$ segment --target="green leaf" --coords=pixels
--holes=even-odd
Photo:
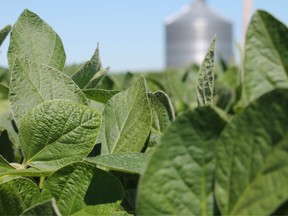
[[[123,153],[134,152],[140,152],[144,145],[150,131],[151,119],[151,112],[146,92],[146,86],[144,78],[140,78],[134,85],[128,89],[113,96],[107,103],[103,113],[102,123],[100,129],[99,135],[97,139],[97,143],[101,143],[101,154]]]
[[[197,96],[198,106],[204,106],[213,105],[213,101],[214,83],[214,69],[215,71],[214,64],[214,58],[215,42],[216,38],[214,37],[211,43],[208,51],[199,70],[199,73],[197,83]]]
[[[10,91],[10,98],[13,115],[15,120],[18,125],[21,119],[26,113],[39,104],[49,100],[58,99],[67,99],[81,103],[86,104],[86,100],[85,96],[74,82],[70,78],[59,71],[46,65],[39,65],[27,60],[16,57],[14,65],[11,72]]]
[[[106,67],[108,68],[102,69],[98,72],[97,73],[93,79],[88,83],[86,87],[87,89],[96,88],[99,84],[105,77],[108,72],[109,72],[110,68],[111,67]],[[107,81],[111,83],[108,84],[113,85],[113,80],[109,79],[111,80],[108,79]]]
[[[98,165],[98,166],[107,168],[113,170],[130,173],[134,173],[141,174],[143,173],[147,163],[150,158],[150,154],[142,153],[128,153],[124,154],[115,154],[98,156],[91,158],[87,158],[86,161]]]
[[[12,25],[8,25],[6,26],[2,29],[0,31],[0,46],[1,46],[3,42],[11,30],[12,27],[10,26]]]
[[[23,211],[31,206],[37,202],[40,198],[40,192],[37,186],[31,180],[24,178],[17,178],[5,182],[1,184],[0,185],[0,215],[20,215]]]
[[[158,91],[154,93],[149,93],[148,96],[150,101],[152,114],[152,127],[157,130],[163,132],[170,124],[170,123],[175,117],[174,111],[171,102],[169,98],[165,93],[161,91]]]
[[[35,205],[24,211],[21,215],[22,216],[37,216],[41,215],[46,216],[59,216],[61,215],[59,211],[54,198],[51,198],[53,199],[40,203],[39,203]]]
[[[139,215],[213,215],[214,206],[213,191],[213,183],[215,164],[215,150],[217,138],[225,125],[225,121],[210,107],[199,107],[194,112],[190,111],[178,117],[171,125],[164,134],[149,163],[144,174],[140,180],[138,188],[137,210]]]
[[[8,52],[8,60],[11,69],[14,63],[16,56],[22,58],[28,59],[38,64],[43,64],[48,65],[61,71],[64,66],[66,57],[63,45],[61,40],[59,37],[49,25],[45,23],[42,19],[32,12],[26,9],[22,13],[13,27],[10,39],[10,44]]]
[[[116,94],[120,92],[121,91],[116,90],[112,90],[96,89],[84,89],[83,92],[87,98],[98,102],[106,104],[110,98],[114,96]]]
[[[87,84],[89,83],[96,73],[100,71],[102,68],[102,66],[99,54],[99,45],[97,45],[97,48],[94,53],[89,62],[88,60],[76,73],[75,72],[72,76],[73,81],[82,89],[84,89]]]
[[[274,89],[285,87],[288,87],[288,42],[288,30],[286,26],[268,13],[263,11],[257,11],[254,15],[249,26],[246,38],[244,69],[245,69],[243,94],[246,105],[247,104],[262,95]]]
[[[102,215],[100,216],[106,215],[110,215],[108,216],[115,215],[112,213],[115,213],[120,204],[120,202],[115,202],[117,203],[112,203],[102,204],[94,206],[88,206],[73,214],[72,216],[89,216]]]
[[[0,99],[7,99],[9,94],[9,88],[5,85],[2,83],[0,83]]]
[[[284,90],[276,90],[264,95],[257,100],[251,103],[245,110],[232,120],[223,132],[217,145],[217,159],[216,182],[216,196],[222,215],[269,215],[288,199],[288,188],[287,184],[288,168],[288,124],[288,89]]]
[[[83,105],[67,100],[53,100],[41,104],[24,116],[21,122],[19,130],[19,137],[24,156],[27,164],[33,167],[50,170],[53,169],[57,169],[75,161],[82,161],[92,149],[95,144],[96,139],[100,125],[101,119],[101,114],[95,110]]]
[[[45,199],[53,197],[56,199],[57,205],[60,211],[64,215],[70,215],[79,211],[87,206],[92,206],[100,204],[115,203],[113,202],[121,201],[123,196],[123,189],[121,184],[117,178],[111,174],[105,171],[99,169],[92,165],[87,164],[78,162],[80,163],[74,163],[60,169],[50,176],[45,183],[42,192],[42,199]]]

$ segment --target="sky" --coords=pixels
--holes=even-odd
[[[82,63],[90,59],[99,41],[101,59],[104,67],[110,66],[112,72],[123,71],[160,70],[165,67],[165,47],[164,22],[166,18],[177,11],[183,6],[195,2],[191,0],[144,0],[140,1],[130,0],[56,0],[0,0],[0,29],[9,24],[13,25],[24,9],[28,9],[37,14],[51,26],[59,35],[64,45],[66,54],[66,64]],[[231,20],[234,25],[233,29],[234,43],[236,48],[236,42],[241,42],[242,28],[242,16],[243,0],[205,0],[209,5]],[[288,15],[287,11],[288,5],[288,0],[254,0],[253,5],[253,12],[257,9],[262,9],[268,11],[287,25],[288,23]],[[7,51],[9,44],[9,40],[6,40],[0,48],[0,66],[7,66]]]

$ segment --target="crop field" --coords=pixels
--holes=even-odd
[[[214,53],[217,37],[213,38],[201,65],[192,65],[184,69],[169,69],[156,73],[135,73],[109,74],[109,68],[101,64],[99,45],[90,60],[81,66],[65,67],[66,54],[61,39],[53,29],[35,13],[25,9],[13,26],[8,25],[0,30],[0,46],[7,36],[11,38],[8,53],[9,70],[0,67],[0,215],[146,215],[288,215],[288,28],[266,11],[257,11],[252,18],[248,29],[243,61],[240,66],[214,62]]]

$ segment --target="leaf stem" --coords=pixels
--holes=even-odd
[[[40,179],[39,184],[39,188],[42,189],[46,178],[45,176],[41,176]]]

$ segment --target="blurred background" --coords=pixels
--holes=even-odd
[[[103,65],[111,67],[111,72],[139,71],[158,71],[170,67],[184,67],[189,64],[189,60],[199,63],[207,49],[215,31],[217,35],[217,52],[219,56],[227,61],[239,60],[239,48],[243,41],[243,34],[245,23],[252,13],[257,9],[267,10],[283,22],[288,24],[288,15],[287,10],[288,2],[284,0],[205,0],[181,0],[173,1],[157,0],[135,1],[129,0],[117,1],[113,0],[99,1],[86,0],[80,1],[73,0],[67,1],[59,1],[53,0],[47,1],[27,0],[23,1],[15,0],[9,0],[1,3],[1,10],[0,29],[9,24],[13,24],[22,12],[26,8],[36,13],[50,25],[61,36],[67,56],[66,65],[80,64],[90,59],[99,41],[100,47],[100,52]],[[7,52],[9,40],[6,40],[0,49],[0,66],[7,67]]]

